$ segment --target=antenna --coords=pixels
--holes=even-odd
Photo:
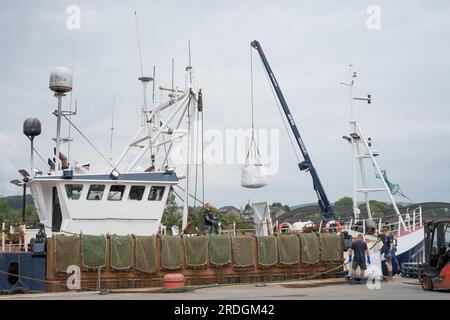
[[[192,71],[191,73],[192,69],[191,56],[191,51],[190,40],[188,40],[188,50],[189,64],[187,70],[189,70],[189,82],[191,86],[192,84]]]
[[[111,122],[111,126],[110,131],[111,129],[110,136],[110,144],[109,157],[110,163],[112,160],[113,140],[114,124],[115,104],[115,91],[113,94],[112,112]]]
[[[155,80],[156,72],[156,68],[157,67],[153,66],[153,76],[152,91],[152,103],[155,103]]]
[[[174,91],[174,58],[172,58],[172,85],[171,87],[173,93]]]
[[[192,65],[191,60],[191,53],[190,40],[188,40],[188,47],[189,61],[189,67],[193,66]]]
[[[138,21],[136,5],[136,1],[135,4],[135,11],[134,9],[135,21],[136,28],[137,42],[138,47],[139,59],[140,65],[141,77],[143,77],[143,66],[142,51],[140,38]]]

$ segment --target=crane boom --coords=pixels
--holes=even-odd
[[[334,219],[334,214],[316,170],[312,163],[311,159],[292,115],[272,70],[266,58],[260,43],[256,40],[251,42],[251,46],[257,50],[261,58],[272,85],[276,93],[296,140],[303,156],[304,160],[298,164],[300,170],[303,171],[305,170],[310,172],[313,182],[313,187],[318,198],[318,203],[321,210],[326,219]]]

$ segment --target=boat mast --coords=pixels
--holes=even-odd
[[[406,229],[406,226],[401,216],[394,198],[383,176],[375,157],[378,156],[378,152],[374,151],[372,148],[371,138],[367,139],[359,126],[359,122],[355,119],[353,103],[354,100],[365,101],[369,104],[371,103],[371,95],[367,95],[367,97],[354,97],[353,92],[354,78],[357,78],[357,73],[352,70],[353,65],[349,64],[349,83],[343,82],[339,83],[349,87],[350,105],[350,121],[349,121],[351,129],[350,137],[344,136],[343,138],[347,140],[352,146],[353,164],[353,211],[356,222],[360,219],[360,211],[358,207],[358,193],[360,192],[364,194],[364,199],[366,204],[369,220],[373,219],[369,201],[369,192],[386,192],[394,209],[395,213],[399,216],[402,227]],[[376,176],[382,180],[383,186],[382,188],[368,188],[367,183],[364,160],[369,158],[375,170]],[[357,170],[358,164],[361,176],[362,188],[358,188],[357,177]],[[361,149],[361,143],[363,147]]]

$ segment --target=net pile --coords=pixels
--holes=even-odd
[[[211,235],[208,239],[209,255],[210,263],[217,267],[226,265],[231,263],[231,246],[230,237],[226,235]]]
[[[301,251],[302,263],[307,264],[314,264],[319,262],[320,258],[320,253],[319,238],[316,234],[312,232],[313,233],[301,233],[300,237],[301,241]]]
[[[275,265],[277,262],[277,251],[276,236],[261,236],[257,237],[258,253],[258,265],[265,267],[269,267]]]
[[[77,236],[68,236],[62,235],[54,237],[55,251],[55,271],[57,272],[66,273],[68,267],[72,265],[80,266],[80,238]]]
[[[181,253],[181,241],[179,236],[163,236],[162,239],[161,263],[161,268],[168,270],[174,270],[182,268],[183,264]]]
[[[340,252],[341,250],[341,238],[337,234],[331,233],[320,233],[320,243],[321,261],[341,261],[341,256]]]
[[[297,235],[280,235],[278,240],[280,255],[280,265],[291,265],[298,264],[300,261],[299,255],[300,249],[299,239]]]
[[[157,253],[156,236],[136,236],[135,240],[136,242],[135,252],[136,262],[136,267],[135,265],[136,270],[145,273],[151,274],[157,272],[158,265],[157,264]]]
[[[81,240],[82,238],[82,252],[83,268],[91,268],[95,269],[106,266],[106,237],[103,235],[98,236],[92,235],[82,235]]]
[[[232,239],[232,243],[233,265],[236,267],[246,268],[254,265],[254,238],[247,236],[233,236]]]
[[[114,270],[124,270],[132,268],[132,263],[133,239],[131,235],[123,236],[115,235],[111,235],[111,251],[110,255],[111,259],[111,268]]]
[[[208,264],[208,236],[194,236],[192,237],[184,237],[184,250],[185,256],[186,266],[191,267],[202,267]]]

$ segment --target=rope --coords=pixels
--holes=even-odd
[[[253,70],[253,49],[250,45],[250,66],[251,94],[251,120],[252,134],[252,138],[253,140],[254,122],[254,89]]]

